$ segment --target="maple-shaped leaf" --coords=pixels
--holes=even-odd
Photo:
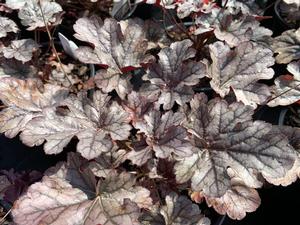
[[[199,206],[195,204],[185,196],[181,195],[177,195],[176,193],[172,192],[166,196],[165,201],[165,205],[161,205],[159,209],[153,210],[155,212],[148,212],[143,214],[140,218],[141,223],[144,225],[183,225],[181,224],[190,225],[210,225],[210,220],[201,213]]]
[[[124,99],[126,95],[127,94],[132,90],[132,86],[130,82],[130,80],[132,77],[131,73],[127,74],[122,74],[116,73],[116,71],[112,69],[108,68],[107,70],[99,70],[96,74],[94,78],[94,81],[97,87],[101,89],[103,92],[108,93],[114,90],[116,91],[121,99]]]
[[[193,95],[193,91],[191,86],[195,85],[200,81],[198,80],[206,75],[206,71],[205,67],[203,63],[190,60],[189,59],[195,56],[196,50],[192,48],[191,49],[192,43],[190,40],[183,40],[183,41],[172,43],[170,47],[165,48],[160,51],[158,55],[159,57],[159,62],[151,65],[144,79],[150,81],[154,85],[158,87],[162,91],[158,100],[158,104],[163,104],[163,108],[166,110],[171,109],[176,101],[180,106],[191,100]]]
[[[144,115],[144,121],[136,122],[134,126],[146,135],[147,139],[146,140],[147,144],[152,147],[157,157],[162,158],[167,158],[173,153],[177,156],[181,157],[191,155],[192,153],[192,147],[187,139],[187,133],[185,129],[181,125],[184,119],[184,114],[179,112],[173,113],[171,110],[162,115],[159,111],[155,110],[151,110],[148,114]]]
[[[9,46],[3,48],[2,51],[4,55],[4,57],[8,59],[13,58],[23,62],[24,63],[31,60],[33,56],[33,52],[35,52],[37,51],[39,46],[34,40],[30,39],[21,39],[23,40],[19,40],[11,41],[11,42]]]
[[[86,95],[71,96],[61,103],[62,110],[67,107],[66,112],[59,113],[59,109],[51,111],[44,115],[31,121],[21,135],[21,139],[27,146],[41,145],[45,140],[47,141],[44,146],[45,152],[49,154],[56,154],[62,151],[64,147],[68,144],[73,137],[77,136],[79,140],[77,147],[77,151],[81,153],[86,159],[93,159],[100,155],[101,153],[110,151],[113,146],[113,140],[126,140],[130,134],[131,126],[128,124],[130,120],[129,116],[118,103],[109,101],[111,98],[97,90],[93,96],[93,101],[89,100]]]
[[[43,112],[48,110],[48,109],[56,106],[60,102],[67,96],[68,92],[67,90],[59,86],[48,84],[42,85],[36,80],[21,80],[10,77],[2,78],[0,82],[0,99],[7,107],[0,111],[0,132],[5,134],[7,137],[12,138],[16,136],[19,132],[24,130],[27,124],[34,118],[43,115]]]
[[[30,0],[25,2],[25,3],[20,9],[18,13],[18,16],[21,20],[22,25],[27,26],[28,26],[27,30],[34,30],[37,28],[43,28],[43,27],[55,24],[60,23],[60,19],[58,15],[59,13],[63,11],[61,6],[57,3],[52,1],[42,0]]]
[[[27,1],[28,0],[6,0],[6,6],[12,9],[20,9],[24,6]]]
[[[234,47],[239,45],[243,42],[252,40],[256,42],[262,41],[266,41],[272,35],[272,31],[266,28],[260,26],[259,22],[252,16],[244,16],[234,19],[234,16],[230,14],[226,12],[222,14],[221,19],[219,17],[220,23],[216,26],[214,33],[218,39],[226,42],[230,47]]]
[[[252,121],[252,116],[254,112],[252,107],[243,105],[242,103],[233,103],[229,105],[225,100],[215,99],[208,103],[204,101],[202,102],[196,99],[191,103],[192,111],[188,117],[188,121],[186,125],[189,131],[192,135],[191,140],[196,149],[192,156],[183,158],[175,164],[176,180],[181,183],[191,180],[192,191],[202,191],[206,196],[213,197],[222,197],[230,187],[230,178],[227,173],[227,167],[232,168],[246,185],[254,188],[262,185],[256,174],[256,171],[260,172],[265,179],[273,178],[272,179],[284,177],[288,171],[293,165],[297,157],[295,150],[289,143],[287,138],[283,135],[278,134],[272,125],[261,121]]]
[[[141,67],[141,64],[147,63],[154,58],[146,53],[148,45],[146,37],[146,33],[143,22],[138,19],[131,19],[118,23],[116,19],[108,18],[103,22],[99,17],[93,16],[92,17],[79,19],[74,26],[75,34],[74,36],[78,39],[89,43],[93,45],[93,48],[89,47],[80,47],[76,51],[76,55],[81,62],[95,64],[100,64],[108,68],[108,70],[97,75],[95,79],[97,86],[105,92],[109,92],[115,89],[120,96],[124,97],[126,93],[130,90],[129,86],[129,78],[128,74],[120,75],[130,71],[135,68]]]
[[[118,23],[116,19],[108,18],[103,22],[99,17],[93,16],[89,18],[82,18],[77,21],[74,26],[75,34],[74,36],[78,39],[92,44],[95,48],[81,47],[77,50],[76,50],[78,58],[83,62],[88,63],[99,64],[107,66],[117,73],[121,73],[131,68],[136,68],[140,67],[142,63],[146,63],[153,57],[146,55],[147,45],[147,41],[142,21],[138,19],[131,19]],[[88,57],[92,55],[92,58]]]
[[[122,104],[124,108],[130,115],[132,123],[134,124],[138,121],[142,120],[144,115],[152,109],[154,108],[154,104],[157,100],[159,95],[159,91],[155,88],[151,89],[151,87],[147,87],[147,90],[149,90],[149,92],[144,93],[142,88],[139,92],[133,91],[132,91],[127,95],[127,99]]]
[[[116,145],[114,145],[110,151],[103,153],[99,156],[89,163],[89,167],[96,177],[101,177],[105,178],[110,175],[112,171],[116,171],[116,168],[127,159],[126,156],[126,151],[122,149],[118,149]]]
[[[7,33],[12,32],[16,33],[20,30],[19,29],[15,22],[12,20],[6,17],[0,17],[0,38],[6,37],[7,35]]]
[[[226,96],[230,91],[230,87],[234,90],[245,90],[247,93],[249,85],[254,85],[259,79],[270,79],[273,77],[274,73],[273,69],[268,68],[274,64],[273,53],[271,50],[260,45],[257,45],[251,42],[244,42],[234,49],[232,51],[229,46],[221,42],[216,42],[209,46],[212,63],[209,67],[208,76],[212,79],[210,83],[212,88],[222,97]]]
[[[300,59],[300,27],[299,29],[295,30],[297,29],[288,30],[284,32],[279,36],[274,38],[273,45],[272,43],[272,48],[276,54],[277,52],[278,54],[276,57],[276,62],[278,63],[282,63],[286,64],[294,60]]]
[[[282,75],[275,79],[275,86],[273,86],[271,90],[272,90],[273,94],[272,95],[271,101],[268,102],[268,106],[275,107],[273,106],[284,105],[289,105],[294,103],[300,100],[300,60],[298,61],[292,62],[288,64],[287,69],[289,72],[293,74],[293,76],[289,75]]]
[[[127,173],[113,174],[106,180],[100,180],[95,185],[95,179],[92,174],[88,169],[81,171],[77,154],[67,158],[68,162],[62,165],[56,172],[52,169],[44,176],[42,181],[37,183],[33,184],[21,198],[15,202],[12,212],[14,222],[21,225],[26,225],[30,224],[34,225],[43,224],[48,225],[52,224],[77,225],[89,225],[102,224],[113,225],[118,224],[139,225],[138,219],[139,215],[139,201],[150,201],[148,190],[139,186],[135,186],[135,178]]]

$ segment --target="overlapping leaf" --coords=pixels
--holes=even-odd
[[[0,17],[0,38],[6,37],[8,32],[13,32],[15,33],[19,31],[19,29],[14,21],[6,17]]]
[[[28,0],[6,0],[6,3],[7,7],[8,7],[12,9],[20,9],[24,6],[27,1]]]
[[[230,178],[227,173],[227,168],[229,167],[236,171],[238,176],[249,187],[258,187],[262,184],[257,177],[255,171],[259,171],[267,179],[274,179],[284,177],[293,165],[297,157],[295,150],[289,143],[286,137],[275,132],[272,125],[261,121],[252,122],[253,109],[240,103],[233,103],[229,105],[224,101],[216,99],[208,103],[199,101],[197,98],[192,102],[192,109],[187,126],[192,136],[192,141],[197,150],[192,156],[184,158],[175,165],[176,178],[178,182],[185,182],[191,179],[191,186],[194,191],[202,191],[206,196],[213,197],[222,197],[230,187]]]
[[[62,87],[48,84],[44,85],[40,84],[37,80],[20,80],[10,77],[0,79],[0,99],[7,107],[0,112],[0,132],[5,134],[9,138],[15,137],[20,131],[23,131],[28,124],[33,118],[41,116],[46,111],[54,107],[66,97],[68,93],[68,91]]]
[[[63,149],[75,135],[79,138],[79,142],[76,149],[86,158],[91,159],[95,158],[103,152],[108,152],[113,146],[113,140],[125,140],[130,135],[131,126],[128,124],[129,120],[129,115],[115,102],[109,102],[110,98],[106,95],[97,90],[93,97],[93,101],[89,100],[86,96],[81,96],[77,97],[71,96],[62,103],[62,111],[66,106],[67,108],[66,112],[52,111],[43,116],[32,121],[27,126],[26,130],[21,134],[21,138],[24,143],[30,146],[38,145],[42,144],[45,140],[47,141],[44,147],[46,153],[51,154],[56,154],[62,151]]]
[[[21,20],[22,25],[27,26],[28,26],[27,30],[34,30],[37,28],[41,28],[45,27],[45,22],[47,26],[50,25],[60,23],[60,19],[58,15],[62,11],[62,7],[57,3],[52,1],[42,0],[43,1],[37,0],[29,0],[24,3],[21,0],[20,9],[18,15]]]
[[[213,207],[219,213],[224,215],[227,213],[230,218],[239,220],[243,219],[246,215],[246,213],[255,211],[259,206],[261,202],[260,198],[256,190],[252,188],[247,187],[240,179],[240,178],[235,175],[236,172],[229,168],[228,173],[231,178],[231,183],[232,187],[221,197],[219,198],[207,197],[205,198],[208,205]]]
[[[34,184],[27,191],[15,204],[12,213],[15,222],[21,225],[26,225],[30,224],[35,225],[42,224],[87,225],[103,224],[112,225],[119,224],[138,225],[139,207],[143,207],[143,204],[151,203],[148,190],[144,188],[135,185],[135,178],[127,173],[113,174],[106,180],[100,180],[96,185],[96,180],[88,169],[81,171],[80,166],[80,160],[77,155],[70,154],[66,164],[58,165],[56,170],[52,169],[44,176],[42,181]]]
[[[275,86],[272,87],[272,91],[273,93],[271,101],[268,102],[268,105],[272,107],[280,105],[289,105],[299,100],[300,100],[300,60],[288,64],[287,68],[289,72],[293,74],[293,76],[285,75],[279,76],[279,77],[275,79]]]
[[[233,15],[227,13],[223,13],[221,17],[219,24],[214,24],[215,29],[214,33],[219,40],[224,40],[230,47],[234,47],[239,45],[243,42],[252,40],[256,42],[256,43],[260,42],[264,42],[268,40],[272,34],[272,31],[266,28],[259,26],[259,22],[252,16],[242,16],[236,19],[234,19]]]
[[[252,85],[256,85],[256,82],[261,79],[272,79],[274,72],[271,68],[268,68],[274,64],[273,54],[271,50],[262,46],[249,42],[244,42],[233,50],[230,49],[229,46],[221,42],[216,42],[209,46],[212,63],[209,68],[208,75],[212,79],[210,83],[213,89],[223,97],[229,93],[230,89],[248,92]],[[249,102],[259,103],[264,102],[265,98],[260,98],[260,96],[256,94],[256,98],[251,98],[251,96],[247,96],[248,100],[243,102],[246,104]],[[238,95],[239,91],[235,94]]]
[[[181,157],[191,155],[192,153],[192,147],[187,140],[187,133],[185,129],[181,125],[184,119],[184,115],[180,112],[174,113],[170,111],[167,112],[161,116],[161,112],[153,110],[144,116],[144,121],[136,122],[135,127],[145,134],[147,138],[146,140],[149,146],[153,148],[157,157],[162,158],[167,158],[173,153],[177,156]]]
[[[157,209],[153,212],[149,213],[146,213],[140,217],[140,220],[143,225],[180,225],[184,224],[189,225],[210,225],[210,220],[202,214],[197,204],[195,204],[185,196],[181,195],[179,197],[176,193],[171,193],[166,196],[165,200],[166,204]]]
[[[125,83],[129,80],[121,81],[126,78],[120,77],[120,74],[125,73],[135,68],[141,67],[141,64],[146,63],[153,59],[152,56],[146,54],[148,43],[146,39],[146,34],[142,20],[132,19],[118,23],[114,18],[107,19],[103,22],[100,18],[93,16],[92,17],[79,19],[74,26],[75,36],[78,39],[92,44],[95,48],[85,47],[81,47],[76,50],[78,59],[83,62],[87,63],[100,64],[109,68],[105,73],[101,73],[97,78],[97,85],[106,92],[116,89],[119,95],[121,93],[121,89],[128,89]],[[124,93],[120,95],[124,97]]]
[[[131,120],[134,125],[137,121],[138,121],[142,120],[144,115],[149,112],[149,111],[155,107],[154,104],[157,100],[159,95],[159,91],[156,88],[152,89],[149,87],[145,88],[150,91],[146,93],[144,93],[141,88],[140,92],[133,91],[127,95],[127,99],[128,100],[124,101],[123,107],[130,115]]]
[[[180,106],[192,99],[193,93],[192,86],[198,83],[200,78],[204,77],[206,73],[205,67],[203,63],[190,60],[189,59],[195,56],[196,51],[192,48],[191,49],[192,43],[190,40],[182,40],[184,41],[172,43],[170,47],[165,48],[161,50],[159,54],[159,62],[151,65],[144,79],[150,81],[154,85],[158,87],[162,91],[158,100],[158,104],[163,104],[163,108],[166,110],[171,109],[176,101]]]
[[[4,55],[4,57],[10,59],[10,58],[14,58],[24,63],[31,60],[33,56],[33,52],[35,52],[37,51],[39,46],[34,40],[30,39],[24,39],[20,40],[16,40],[11,42],[9,46],[3,48],[2,51]]]
[[[276,57],[276,62],[278,63],[282,63],[286,64],[294,60],[300,59],[300,27],[298,30],[294,29],[285,31],[279,36],[275,38],[274,39],[274,43],[273,41],[272,47],[275,53],[279,53]]]

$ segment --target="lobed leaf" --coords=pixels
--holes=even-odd
[[[238,96],[241,93],[247,96],[247,92],[253,88],[253,84],[257,86],[256,82],[261,79],[270,79],[273,77],[274,73],[273,69],[268,68],[274,64],[273,54],[271,50],[260,45],[257,45],[251,42],[244,42],[233,50],[230,49],[229,46],[221,42],[216,42],[209,46],[212,63],[209,67],[208,76],[212,79],[210,83],[212,88],[222,97],[225,97],[229,92],[231,87],[235,92],[235,93],[246,105],[249,101],[260,104],[266,97],[260,98],[258,94],[254,96],[248,95],[245,102],[245,98]],[[269,94],[264,91],[266,96]]]
[[[230,187],[230,178],[227,173],[228,167],[236,171],[238,176],[247,186],[255,188],[261,186],[261,182],[257,177],[255,171],[259,171],[266,180],[281,178],[284,177],[293,165],[297,157],[295,150],[289,143],[287,138],[283,135],[278,134],[275,130],[272,125],[261,121],[252,122],[253,108],[239,103],[233,103],[229,105],[224,101],[216,99],[208,103],[196,101],[189,116],[189,121],[186,125],[192,135],[191,139],[197,150],[192,156],[183,158],[175,164],[176,180],[181,183],[191,180],[191,186],[194,191],[202,191],[206,196],[213,197],[222,197]]]
[[[138,205],[134,201],[146,203],[151,201],[148,196],[148,191],[144,188],[138,186],[132,187],[135,184],[134,179],[131,175],[125,173],[119,174],[114,174],[107,180],[101,180],[94,186],[89,186],[81,185],[85,183],[84,179],[89,177],[95,181],[91,176],[91,172],[87,169],[81,172],[78,162],[82,159],[73,153],[68,156],[68,162],[55,169],[48,171],[41,182],[33,184],[21,198],[15,202],[12,213],[15,222],[21,225],[30,224],[34,225],[41,224],[46,224],[86,225],[105,224],[110,225],[121,224],[138,225],[139,209]]]
[[[27,62],[31,60],[33,56],[33,52],[35,52],[37,51],[39,46],[34,40],[30,39],[21,39],[23,40],[19,40],[11,41],[11,42],[9,46],[3,48],[2,51],[4,55],[4,57],[8,59],[13,58],[23,62],[23,63]]]
[[[6,17],[0,17],[0,38],[6,37],[7,35],[7,33],[12,32],[16,33],[20,30],[19,29],[15,22],[12,20]]]
[[[47,142],[44,147],[46,153],[51,154],[56,154],[62,151],[64,147],[68,144],[73,137],[77,136],[79,140],[77,147],[77,151],[81,153],[85,158],[90,159],[98,157],[101,153],[110,151],[113,146],[113,140],[123,140],[127,139],[130,133],[131,127],[128,123],[129,121],[129,115],[115,102],[109,102],[110,98],[106,95],[98,91],[94,93],[93,101],[89,100],[86,96],[71,96],[64,101],[61,106],[67,106],[67,111],[66,115],[61,115],[54,110],[41,117],[37,118],[27,125],[26,129],[21,135],[21,140],[28,146],[40,145],[46,140]]]
[[[146,135],[146,141],[149,146],[153,149],[157,157],[162,158],[167,158],[173,153],[179,157],[187,156],[192,154],[192,147],[187,139],[187,133],[185,129],[181,125],[184,119],[184,115],[180,112],[174,113],[170,111],[167,112],[161,116],[161,112],[153,110],[144,116],[144,121],[136,122],[134,126]]]
[[[12,138],[16,136],[20,131],[24,131],[30,121],[37,117],[42,116],[44,112],[58,105],[61,101],[67,97],[68,91],[64,88],[57,86],[49,84],[42,85],[36,80],[20,80],[10,77],[5,78],[0,78],[0,100],[8,107],[3,109],[0,113],[0,132],[5,134],[7,137]]]
[[[53,24],[57,24],[61,22],[59,17],[58,14],[62,12],[62,8],[58,3],[50,1],[42,0],[29,0],[24,3],[20,4],[20,9],[18,13],[18,16],[21,20],[22,25],[27,26],[28,26],[27,30],[34,30],[38,28],[42,28],[45,27],[45,22],[48,26]]]
[[[190,40],[182,40],[184,41],[176,42],[172,43],[170,47],[162,49],[158,55],[159,57],[159,62],[151,65],[144,79],[150,81],[154,85],[158,87],[161,91],[158,101],[159,104],[162,104],[164,109],[167,110],[172,108],[175,102],[181,105],[191,100],[193,93],[191,86],[195,85],[200,81],[198,80],[206,75],[205,67],[203,63],[190,60],[187,60],[195,56],[196,51],[192,48],[191,49],[192,43]]]

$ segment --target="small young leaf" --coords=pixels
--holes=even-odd
[[[16,33],[20,30],[19,29],[14,21],[6,17],[0,17],[0,38],[6,37],[7,35],[7,33],[12,32]]]
[[[152,84],[158,87],[162,91],[158,100],[158,104],[163,104],[163,108],[166,110],[171,109],[176,101],[180,106],[191,100],[193,95],[193,91],[191,86],[195,85],[200,81],[198,80],[206,75],[206,71],[205,67],[203,63],[190,60],[187,60],[195,56],[196,51],[192,48],[191,49],[192,43],[190,40],[182,40],[184,41],[172,43],[170,47],[165,48],[161,50],[159,54],[159,62],[151,65],[149,70],[144,78],[145,80],[149,80]]]
[[[23,40],[18,40],[12,41],[10,45],[8,47],[4,47],[2,51],[3,51],[4,57],[8,59],[13,58],[23,62],[24,63],[31,60],[33,55],[33,52],[37,51],[39,46],[34,40],[30,39],[21,39]]]
[[[144,133],[147,137],[146,141],[148,145],[152,147],[155,152],[156,156],[160,158],[168,158],[173,152],[176,156],[181,157],[190,156],[192,153],[192,147],[187,140],[187,133],[185,129],[181,125],[184,119],[184,115],[180,112],[174,113],[170,111],[167,112],[161,116],[161,112],[154,110],[144,116],[144,121],[136,122],[135,127],[137,129]]]
[[[282,63],[286,64],[294,60],[300,59],[300,27],[298,30],[294,29],[285,31],[279,36],[275,38],[272,45],[272,48],[276,54],[277,52],[278,54],[276,57],[276,62],[278,63]]]

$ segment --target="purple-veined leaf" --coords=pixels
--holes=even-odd
[[[212,79],[210,83],[213,89],[223,97],[229,93],[230,89],[242,91],[245,89],[245,96],[247,91],[251,90],[251,85],[255,85],[256,82],[261,79],[270,79],[273,77],[274,73],[273,69],[268,68],[274,64],[273,54],[271,50],[260,45],[257,45],[251,42],[244,42],[233,50],[230,49],[229,46],[221,42],[216,42],[209,46],[212,60],[212,64],[209,66],[208,75]],[[251,96],[246,96],[254,102],[257,98],[251,98]],[[246,104],[249,99],[243,103]],[[243,96],[239,99],[243,100]],[[255,103],[260,103],[260,99],[259,101]]]
[[[147,63],[153,60],[153,57],[147,54],[148,42],[146,38],[146,33],[143,22],[137,19],[131,19],[118,23],[114,18],[107,19],[103,22],[100,18],[93,16],[92,17],[79,19],[74,26],[75,36],[78,39],[92,44],[94,48],[88,47],[80,47],[76,51],[76,55],[80,61],[86,63],[99,64],[109,68],[104,72],[100,72],[96,77],[97,83],[96,81],[97,86],[105,92],[111,91],[115,89],[119,95],[123,98],[130,89],[129,80],[130,76],[124,74],[136,68],[140,68],[142,64]]]
[[[180,106],[192,99],[193,93],[192,86],[198,83],[200,78],[204,77],[206,73],[205,67],[203,63],[190,60],[189,59],[195,56],[196,50],[192,48],[191,49],[192,43],[190,40],[183,40],[183,41],[172,43],[170,47],[165,48],[160,51],[159,56],[159,62],[151,65],[144,79],[150,81],[154,85],[158,87],[161,91],[158,101],[159,104],[163,104],[163,108],[166,110],[171,109],[176,101]]]
[[[280,126],[277,130],[280,136],[281,134],[285,135],[288,139],[290,145],[294,147],[298,154],[298,157],[292,168],[289,170],[285,177],[277,179],[270,179],[267,181],[276,185],[281,185],[285,186],[289,185],[295,181],[296,181],[299,176],[300,179],[300,129],[297,127],[284,126]]]
[[[260,187],[261,183],[257,176],[255,171],[259,171],[266,180],[281,178],[284,177],[293,165],[297,157],[295,150],[289,143],[287,138],[283,135],[278,134],[272,125],[261,121],[252,122],[253,108],[239,103],[233,103],[230,105],[224,100],[215,99],[207,103],[196,100],[192,103],[192,111],[188,117],[187,128],[192,135],[191,140],[196,149],[193,155],[178,161],[175,165],[176,180],[181,183],[191,180],[192,191],[202,191],[206,196],[213,197],[222,197],[231,186],[230,182],[230,178],[226,171],[228,167],[232,168],[246,185],[253,188]]]
[[[117,146],[114,145],[110,151],[103,153],[99,156],[89,163],[89,167],[96,177],[101,177],[105,178],[111,174],[112,170],[116,172],[116,168],[122,163],[126,160],[126,151],[122,149],[118,149]]]
[[[29,61],[32,59],[33,53],[37,51],[39,46],[34,40],[30,39],[23,39],[21,40],[16,40],[11,42],[9,46],[3,48],[2,51],[4,55],[4,57],[8,59],[13,58],[14,58],[24,63]]]
[[[192,147],[187,138],[187,133],[185,129],[181,125],[184,119],[184,115],[179,112],[174,113],[169,111],[162,115],[159,111],[155,110],[151,110],[148,114],[144,115],[144,121],[139,121],[135,123],[135,128],[141,132],[145,133],[146,137],[146,141],[148,145],[152,147],[157,157],[162,158],[168,158],[173,152],[176,156],[181,157],[188,156],[192,154]]]
[[[132,77],[131,73],[127,74],[123,74],[121,75],[115,71],[109,68],[106,70],[99,70],[96,74],[94,79],[97,86],[99,88],[104,92],[107,93],[113,91],[114,89],[123,100],[128,92],[129,93],[131,89],[132,91],[132,86],[130,82],[130,80]]]
[[[95,178],[87,167],[83,172],[80,168],[82,159],[73,153],[68,156],[68,163],[60,164],[55,168],[51,168],[46,174],[41,182],[33,184],[21,198],[15,202],[12,213],[15,222],[21,225],[30,224],[34,225],[43,224],[48,225],[53,224],[76,225],[89,225],[102,224],[113,225],[118,224],[139,225],[138,219],[139,215],[139,207],[143,207],[147,203],[151,203],[148,190],[139,186],[135,186],[135,179],[132,175],[125,173],[118,174],[114,173],[106,180],[99,180],[97,184]]]
[[[244,218],[248,212],[254,212],[260,205],[261,201],[258,192],[253,188],[248,187],[242,182],[240,178],[236,176],[236,172],[229,167],[227,171],[231,179],[231,183],[232,187],[221,197],[217,198],[211,197],[205,197],[208,206],[213,207],[218,213],[223,215],[227,214],[230,218],[240,220]]]
[[[44,146],[45,152],[49,154],[56,154],[62,151],[64,147],[68,144],[73,137],[77,136],[79,140],[77,147],[77,151],[81,153],[85,158],[90,159],[98,157],[101,153],[110,151],[113,146],[113,140],[125,140],[130,134],[131,127],[128,123],[129,121],[129,115],[115,102],[110,102],[110,98],[106,95],[98,91],[93,94],[93,101],[89,100],[86,96],[79,95],[79,97],[71,96],[64,101],[61,105],[63,107],[68,107],[66,115],[61,115],[56,111],[51,111],[41,117],[37,118],[27,125],[26,129],[21,135],[21,140],[29,146],[40,145],[46,140],[47,141]]]
[[[47,84],[43,85],[36,80],[20,80],[10,77],[0,79],[0,100],[8,107],[3,109],[0,113],[0,132],[5,134],[7,137],[12,138],[16,136],[19,132],[24,130],[29,122],[36,117],[42,116],[44,112],[56,106],[60,102],[67,97],[68,92],[66,89],[59,86]]]
[[[268,102],[268,106],[275,107],[273,106],[284,105],[289,105],[294,103],[299,100],[300,100],[300,60],[298,61],[292,62],[288,64],[287,68],[289,72],[293,74],[293,76],[285,75],[279,76],[279,77],[275,79],[275,86],[272,87],[272,97],[271,101]]]
[[[286,64],[294,60],[300,59],[300,27],[298,30],[294,29],[285,31],[279,36],[274,38],[273,45],[272,43],[272,48],[276,54],[277,52],[278,54],[276,57],[276,62],[278,63],[282,63]]]
[[[183,225],[181,224],[190,225],[210,225],[210,220],[201,213],[199,206],[195,204],[185,196],[181,195],[180,196],[173,192],[171,192],[166,196],[165,200],[166,204],[157,209],[151,210],[154,212],[148,212],[143,214],[140,218],[141,223],[144,225]]]
[[[258,21],[252,16],[242,16],[236,19],[235,20],[233,15],[226,13],[222,13],[219,17],[220,22],[215,25],[214,33],[218,39],[226,42],[230,47],[234,47],[238,46],[243,42],[252,40],[258,43],[259,41],[264,42],[269,39],[272,34],[272,31],[266,28],[260,26]]]
[[[6,37],[7,35],[7,33],[12,32],[16,33],[20,30],[19,29],[15,22],[12,20],[6,17],[0,17],[0,38]]]
[[[41,28],[45,27],[46,22],[47,26],[60,23],[60,19],[58,15],[61,11],[62,13],[62,8],[58,3],[50,1],[44,0],[28,0],[30,1],[26,1],[19,11],[18,16],[21,20],[22,25],[27,26],[28,26],[27,30],[34,30],[37,28]]]
[[[243,87],[243,89],[234,89],[237,101],[240,101],[244,103],[245,105],[249,105],[256,109],[257,105],[257,104],[261,105],[266,103],[269,98],[270,98],[272,94],[271,93],[270,87],[267,85],[259,83],[251,83],[247,86]]]
[[[145,88],[150,91],[148,92],[143,92],[143,88],[141,88],[139,92],[134,91],[130,92],[127,96],[127,99],[122,103],[123,107],[130,115],[132,123],[134,124],[138,121],[142,120],[144,115],[145,114],[155,107],[154,105],[158,98],[159,94],[159,90],[155,89],[151,89],[153,86]]]

